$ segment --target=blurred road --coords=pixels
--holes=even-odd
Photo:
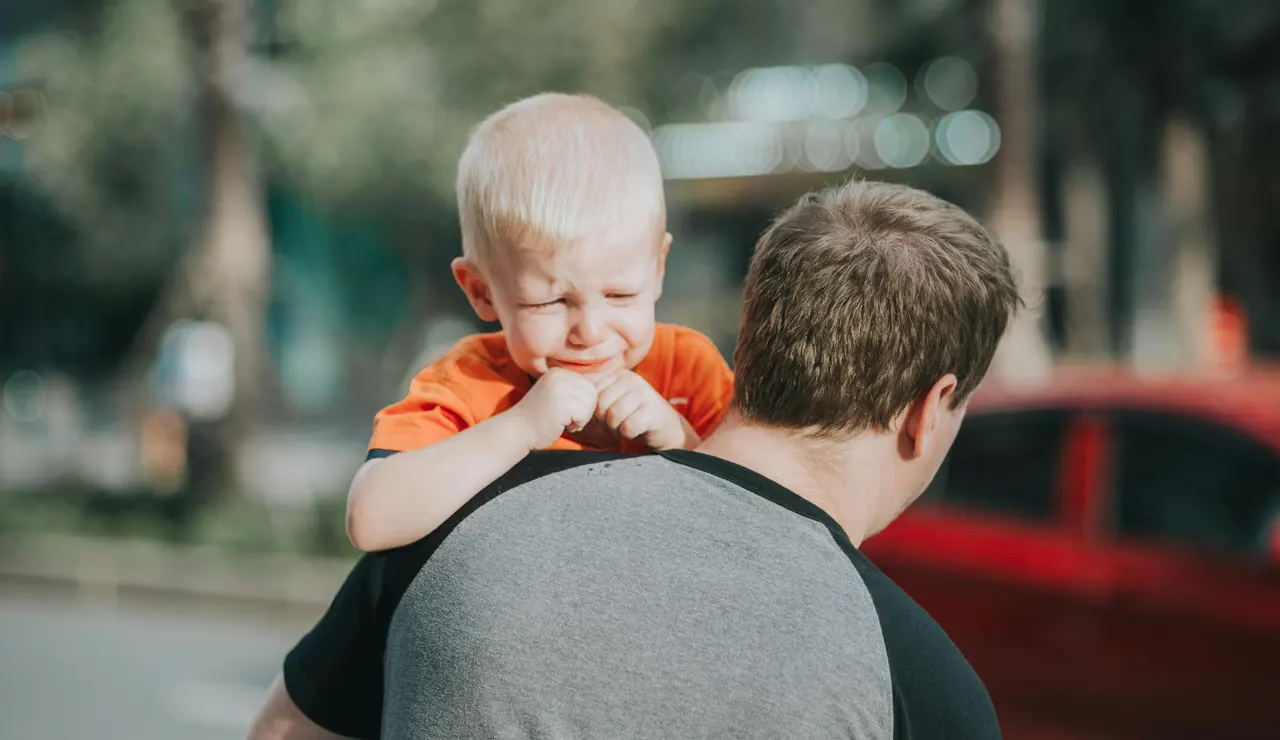
[[[114,600],[0,587],[0,737],[28,740],[64,740],[68,738],[225,740],[243,738],[287,649],[314,620],[314,615],[289,616],[214,605]]]

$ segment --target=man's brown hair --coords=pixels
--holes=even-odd
[[[894,419],[947,372],[959,378],[952,405],[965,402],[986,373],[998,343],[1021,302],[1005,250],[965,211],[924,191],[886,183],[854,181],[842,186],[807,195],[776,219],[757,245],[746,279],[742,322],[735,353],[735,402],[745,421],[832,436],[889,428]]]

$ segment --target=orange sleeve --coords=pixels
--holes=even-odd
[[[699,436],[704,438],[714,430],[730,407],[733,395],[733,373],[720,351],[708,337],[696,331],[681,327],[674,338],[671,377],[668,398],[687,398],[687,404],[682,407],[677,406]]]
[[[401,400],[383,409],[375,416],[369,450],[382,449],[400,452],[422,448],[446,438],[476,423],[465,401],[446,379],[448,372],[442,365],[448,360],[442,360],[426,367],[413,378],[407,395]]]

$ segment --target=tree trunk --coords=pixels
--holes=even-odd
[[[1184,366],[1195,364],[1210,365],[1214,362],[1211,350],[1211,311],[1217,291],[1217,252],[1209,208],[1208,148],[1202,132],[1184,120],[1176,119],[1166,125],[1164,156],[1167,187],[1166,206],[1171,222],[1170,248],[1173,252],[1169,293],[1172,298],[1171,312],[1178,364]]]
[[[1051,360],[1041,321],[1046,270],[1045,246],[1042,234],[1037,182],[1035,176],[1036,149],[1034,141],[1036,98],[1033,45],[1038,32],[1036,0],[993,0],[992,12],[993,36],[996,47],[996,82],[1002,147],[996,159],[997,189],[990,221],[993,230],[1005,246],[1029,309],[1019,314],[1001,345],[992,366],[993,375],[1007,379],[1030,380],[1042,377],[1048,372]]]
[[[1110,349],[1107,333],[1107,292],[1110,279],[1107,246],[1109,242],[1109,212],[1106,194],[1106,184],[1100,168],[1091,157],[1070,165],[1064,178],[1064,206],[1066,229],[1063,259],[1063,277],[1066,296],[1066,352],[1073,359],[1099,359],[1108,356]]]
[[[219,459],[209,467],[218,487],[211,490],[215,496],[237,488],[240,453],[258,420],[256,412],[262,402],[265,356],[264,317],[268,298],[272,255],[263,199],[250,146],[235,106],[233,91],[237,72],[242,69],[248,45],[251,0],[198,0],[194,30],[199,41],[201,84],[206,109],[208,152],[207,209],[190,278],[196,305],[204,308],[209,319],[221,324],[229,333],[234,347],[234,391],[230,408],[211,435],[211,453]]]
[[[231,340],[233,376],[230,402],[223,413],[210,418],[191,418],[188,481],[183,508],[184,519],[208,501],[240,490],[241,455],[256,426],[265,373],[264,317],[269,294],[272,254],[267,221],[252,151],[234,101],[234,87],[247,50],[251,0],[190,0],[186,20],[192,43],[200,97],[199,119],[205,168],[203,221],[190,248],[137,338],[126,374],[143,379],[165,331],[180,319],[196,319],[219,324]]]

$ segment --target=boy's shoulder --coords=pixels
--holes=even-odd
[[[732,372],[722,353],[710,338],[694,329],[672,324],[658,324],[651,350],[635,370],[670,401],[680,399],[687,403],[692,399],[716,399],[710,402],[712,406],[720,405],[724,398],[732,394]]]
[[[660,346],[674,353],[687,352],[693,352],[707,350],[718,351],[713,341],[703,333],[691,328],[682,325],[666,323],[656,323],[655,329],[654,347]]]
[[[505,337],[502,331],[474,334],[461,338],[445,355],[455,361],[466,359],[470,359],[492,364],[501,364],[509,362],[510,358],[506,344]]]
[[[694,329],[676,324],[658,323],[656,327],[653,345],[650,351],[650,355],[680,366],[707,361],[723,361],[723,356],[716,344],[706,335]]]
[[[429,361],[420,368],[416,375],[420,379],[453,376],[459,371],[469,374],[465,371],[486,370],[500,376],[505,375],[511,363],[504,336],[501,331],[468,335],[460,339],[445,351],[433,355]]]

